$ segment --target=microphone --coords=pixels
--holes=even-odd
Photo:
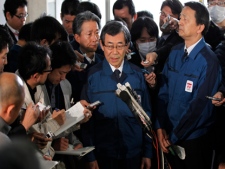
[[[116,91],[117,96],[126,103],[133,114],[138,121],[144,129],[147,135],[151,138],[152,138],[153,134],[153,132],[151,124],[152,124],[150,119],[149,117],[144,111],[140,105],[133,96],[134,92],[130,86],[130,84],[128,83],[126,83],[126,86],[122,85],[119,83],[117,85],[118,89]],[[129,92],[132,91],[132,94]]]
[[[121,91],[119,97],[126,103],[133,114],[138,121],[141,126],[142,124],[142,122],[140,118],[139,119],[139,114],[138,114],[136,109],[134,107],[132,103],[132,101],[129,95],[126,91]]]

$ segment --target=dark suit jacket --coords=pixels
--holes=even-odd
[[[70,71],[67,75],[66,77],[69,82],[71,83],[72,89],[72,99],[73,97],[75,104],[78,101],[80,101],[81,90],[82,90],[84,84],[85,84],[87,76],[87,72],[89,69],[89,68],[98,63],[102,61],[104,58],[103,56],[97,53],[95,53],[95,62],[94,64],[90,64],[87,60],[88,59],[84,58],[84,62],[82,62],[87,64],[87,65],[86,69],[80,72],[76,71]],[[77,51],[81,53],[81,52],[78,47]]]
[[[176,31],[173,31],[163,43],[159,45],[158,43],[157,46],[157,50],[155,51],[158,55],[158,63],[155,67],[155,71],[157,75],[159,73],[162,72],[164,65],[168,57],[172,47],[175,46],[175,45],[183,42],[183,39],[178,35]]]
[[[208,31],[204,37],[204,38],[207,44],[208,43],[210,45],[212,50],[215,51],[216,47],[218,46],[220,42],[225,40],[224,35],[224,31],[223,31],[216,25],[211,21],[210,22],[210,23]]]
[[[9,34],[12,40],[12,44],[9,45],[9,49],[15,44],[17,43],[17,40],[14,34],[7,25],[6,23],[5,26],[5,27]]]

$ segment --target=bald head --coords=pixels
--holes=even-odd
[[[0,116],[7,122],[11,123],[11,121],[14,121],[18,115],[20,109],[24,101],[24,90],[23,83],[20,77],[17,75],[13,73],[5,73],[7,72],[0,74]],[[13,117],[4,117],[6,116],[7,108],[13,105],[13,108],[11,112],[14,112]]]

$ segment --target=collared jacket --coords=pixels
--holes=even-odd
[[[210,100],[205,97],[208,96],[213,96],[217,92],[221,79],[221,71],[218,59],[205,42],[203,38],[199,42],[189,54],[187,58],[183,58],[184,50],[184,43],[178,45],[173,48],[169,56],[169,59],[163,70],[162,79],[162,85],[159,92],[158,99],[157,123],[155,127],[166,129],[166,130],[170,136],[171,143],[176,143],[183,140],[194,139],[206,134],[214,121],[213,105]]]
[[[80,71],[71,71],[67,74],[66,78],[68,79],[72,86],[72,96],[75,102],[80,101],[80,97],[81,93],[83,87],[86,82],[87,76],[87,71],[94,65],[102,61],[104,57],[104,56],[100,55],[102,54],[95,53],[95,63],[90,64],[84,56],[84,60],[85,61],[81,62],[87,64],[87,66],[84,70],[79,72]],[[78,52],[82,54],[82,53],[78,48]]]
[[[86,100],[91,103],[98,100],[103,103],[94,110],[93,115],[89,122],[86,123],[81,126],[83,142],[84,146],[95,146],[95,153],[118,159],[125,159],[130,158],[142,153],[142,157],[152,158],[152,145],[151,140],[143,131],[140,125],[126,104],[120,98],[116,96],[115,92],[117,88],[117,83],[126,84],[124,83],[129,82],[132,88],[140,95],[142,107],[149,116],[151,115],[150,103],[146,83],[143,74],[139,68],[125,60],[123,67],[122,74],[119,81],[117,81],[107,60],[104,60],[90,69],[88,76],[87,83],[82,92],[81,98]],[[89,161],[94,161],[95,157],[93,152],[86,155]]]

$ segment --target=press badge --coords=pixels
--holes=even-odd
[[[193,89],[193,82],[189,80],[188,79],[186,83],[185,90],[186,92],[190,92],[191,93]]]

